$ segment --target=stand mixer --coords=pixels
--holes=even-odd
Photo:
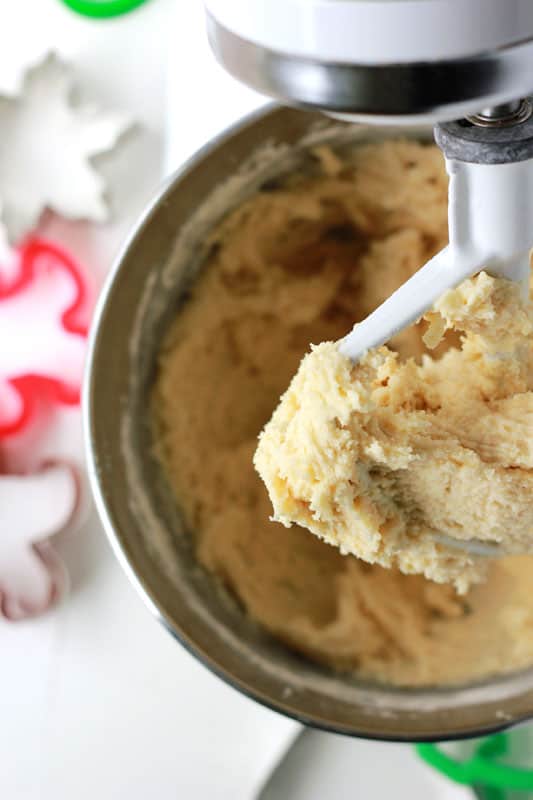
[[[382,345],[403,328],[419,319],[445,291],[484,268],[491,275],[519,282],[527,294],[533,236],[533,99],[527,96],[533,91],[533,2],[523,0],[320,0],[206,0],[208,36],[217,59],[232,75],[248,85],[287,104],[324,112],[331,116],[368,124],[392,124],[433,123],[436,142],[443,151],[449,176],[449,244],[340,342],[340,352],[355,361],[368,349]],[[532,788],[533,778],[529,772],[506,767],[491,786]],[[441,762],[447,757],[425,745],[420,755],[452,777],[451,760],[446,770]],[[481,555],[495,555],[494,546],[475,542],[455,543]],[[491,740],[481,747],[491,750]]]
[[[223,66],[238,79],[289,104],[325,112],[331,116],[368,124],[435,123],[434,136],[444,154],[449,178],[449,245],[436,255],[340,342],[339,350],[355,362],[369,349],[382,345],[402,329],[418,320],[445,291],[483,269],[494,276],[519,282],[527,294],[530,269],[529,252],[533,244],[533,99],[527,96],[533,89],[533,4],[527,0],[476,0],[466,3],[455,0],[268,0],[206,0],[208,33],[212,49]],[[444,544],[480,555],[497,555],[498,546],[473,540],[465,542],[438,535]]]

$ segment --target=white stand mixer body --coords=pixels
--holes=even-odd
[[[520,42],[533,35],[533,4],[527,0],[400,0],[206,0],[206,6],[210,14],[229,30],[243,38],[268,48],[314,59],[371,65],[442,60],[469,57]]]
[[[533,93],[533,3],[529,0],[338,0],[206,0],[209,41],[218,59],[231,74],[260,92],[294,105],[317,109],[359,121],[389,122],[438,121],[453,119]]]

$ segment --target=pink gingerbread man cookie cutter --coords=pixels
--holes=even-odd
[[[50,437],[44,434],[63,408],[76,406],[79,402],[88,325],[84,318],[88,316],[90,301],[88,286],[74,260],[61,248],[50,242],[37,238],[30,238],[15,252],[16,268],[11,277],[0,279],[0,339],[8,344],[0,352],[0,612],[10,619],[18,619],[43,612],[60,596],[66,585],[66,571],[48,540],[73,520],[80,497],[80,482],[73,466],[50,446]],[[48,443],[39,449],[40,437]]]

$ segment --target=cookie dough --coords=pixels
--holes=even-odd
[[[459,597],[452,587],[346,556],[295,524],[289,529],[268,520],[273,511],[266,490],[252,463],[260,431],[271,416],[310,344],[339,338],[383,300],[447,241],[447,183],[441,155],[436,147],[397,141],[359,147],[341,159],[318,152],[314,174],[296,177],[283,186],[267,183],[258,195],[231,214],[213,234],[206,267],[163,342],[153,400],[153,414],[159,437],[158,452],[194,539],[198,560],[233,595],[246,614],[296,651],[327,666],[388,684],[419,685],[463,682],[533,664],[533,559],[527,556],[504,558],[490,566],[488,580]],[[427,349],[421,337],[428,326],[426,322],[405,331],[391,343],[402,360],[411,355],[419,362]],[[432,355],[437,358],[458,341],[456,333],[449,331]]]
[[[274,508],[274,519],[286,525],[298,523],[341,550],[385,567],[398,566],[404,573],[418,573],[436,581],[453,583],[463,593],[473,581],[485,578],[487,559],[470,555],[442,542],[473,539],[497,544],[500,554],[532,552],[533,542],[533,315],[530,304],[522,299],[519,284],[492,278],[483,272],[443,295],[427,318],[431,324],[424,337],[426,344],[438,344],[448,328],[464,334],[461,348],[449,350],[439,361],[426,356],[419,365],[412,359],[402,362],[386,346],[369,352],[355,365],[331,342],[318,345],[305,359],[260,439],[254,462],[268,489]]]

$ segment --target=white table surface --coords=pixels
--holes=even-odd
[[[0,797],[10,800],[56,800],[174,798],[208,800],[248,798],[258,774],[268,773],[292,728],[279,716],[258,707],[222,684],[180,648],[152,618],[119,569],[94,514],[81,531],[57,543],[71,574],[72,592],[59,607],[40,619],[12,625],[0,619],[1,682],[0,687]],[[111,181],[116,220],[98,229],[82,223],[66,223],[49,215],[42,230],[67,245],[101,280],[125,234],[163,176],[222,127],[262,100],[236,85],[213,63],[204,41],[198,1],[152,0],[143,8],[122,19],[100,23],[89,22],[66,11],[57,0],[13,0],[0,8],[0,90],[14,89],[18,77],[13,63],[31,60],[51,46],[73,61],[86,91],[100,102],[132,114],[142,125],[111,165],[103,166]],[[408,793],[412,800],[466,796],[418,764],[409,746],[371,744],[308,731],[275,773],[261,797],[273,798],[378,798]],[[230,699],[237,704],[242,731],[234,758],[224,758],[220,743],[228,737],[228,719],[218,713]]]

